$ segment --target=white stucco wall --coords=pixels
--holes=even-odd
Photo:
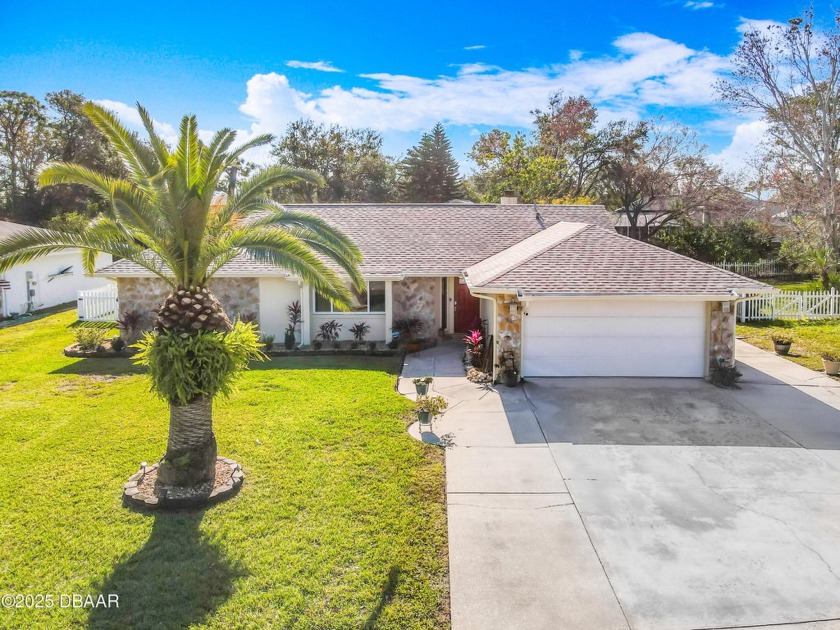
[[[285,330],[289,323],[288,306],[295,300],[301,301],[301,288],[297,281],[291,281],[280,278],[259,278],[259,318],[260,328],[263,333],[274,335],[277,343],[282,343]],[[304,310],[303,315],[304,322],[303,326],[307,325],[307,314]]]
[[[30,287],[34,292],[32,299],[35,309],[44,309],[66,303],[77,302],[77,291],[101,287],[112,282],[104,278],[85,276],[81,254],[77,249],[52,254],[15,267],[2,274],[2,278],[10,282],[12,288],[2,291],[2,313],[5,317],[14,312],[21,313],[26,311],[28,299],[27,292]],[[96,267],[101,268],[111,263],[112,259],[110,255],[100,254],[96,262]],[[50,279],[50,275],[55,274],[68,267],[72,267],[72,275],[68,274]],[[27,272],[32,272],[32,281],[27,284]]]

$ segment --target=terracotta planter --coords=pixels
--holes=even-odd
[[[774,343],[774,347],[775,351],[778,355],[785,356],[789,353],[792,344],[786,344]]]
[[[828,375],[838,375],[840,372],[840,361],[831,361],[824,358],[822,360],[825,372]]]

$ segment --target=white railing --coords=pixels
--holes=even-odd
[[[753,263],[739,262],[726,262],[714,263],[715,266],[725,270],[749,277],[770,277],[782,274],[783,271],[778,264],[776,260],[767,260],[763,259]]]
[[[79,321],[105,321],[112,322],[116,320],[119,314],[119,303],[116,284],[110,284],[95,289],[78,291],[77,305]]]
[[[748,299],[738,304],[738,318],[741,322],[748,321],[783,319],[815,319],[840,318],[840,293],[833,289],[829,291],[809,292],[783,291],[773,294]]]

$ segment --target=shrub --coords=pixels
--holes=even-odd
[[[140,351],[136,357],[135,362],[148,367],[154,393],[172,404],[185,405],[201,398],[209,398],[219,394],[227,396],[234,390],[234,382],[251,360],[263,360],[267,357],[261,352],[256,325],[240,321],[235,323],[232,331],[227,333],[208,331],[191,334],[166,331],[146,334],[137,345]]]
[[[712,368],[710,376],[711,382],[718,387],[734,389],[739,389],[737,382],[743,375],[734,365],[727,365],[725,359],[719,358],[716,366]]]
[[[774,344],[786,345],[790,345],[794,342],[791,336],[785,335],[775,335],[771,338]]]
[[[135,309],[123,311],[120,316],[116,321],[116,326],[130,342],[137,338],[139,331],[140,323],[142,319],[142,312]]]
[[[258,324],[258,315],[252,311],[242,313],[237,313],[237,320],[247,324]]]
[[[111,348],[113,351],[118,353],[125,349],[126,345],[125,341],[118,335],[115,335],[111,340]]]
[[[335,320],[331,320],[320,325],[319,329],[320,331],[316,336],[323,341],[328,342],[336,341],[339,337],[342,325]]]
[[[322,343],[322,342],[317,340],[313,342],[313,347],[316,351],[321,349],[323,344]]]
[[[467,346],[467,351],[475,355],[480,354],[482,349],[483,336],[480,329],[475,329],[470,331],[463,339]]]
[[[424,412],[429,412],[432,419],[442,414],[444,410],[448,407],[448,404],[444,398],[440,396],[428,397],[430,396],[418,396],[416,403],[417,411]]]
[[[353,335],[355,340],[360,342],[364,340],[365,336],[370,332],[370,326],[365,322],[358,322],[352,326],[349,330]]]
[[[82,351],[91,352],[98,350],[102,345],[107,333],[105,329],[97,328],[80,327],[75,329],[75,336],[76,342]]]
[[[294,330],[298,325],[302,323],[302,310],[301,306],[300,301],[296,300],[291,303],[287,308],[288,317],[290,327]]]
[[[375,341],[372,341],[368,342],[368,347],[371,352],[375,351],[377,346],[377,342]]]
[[[823,351],[821,354],[822,359],[832,362],[840,362],[840,351]]]
[[[275,336],[271,334],[262,334],[259,340],[260,344],[264,346],[266,350],[270,350],[275,342]]]

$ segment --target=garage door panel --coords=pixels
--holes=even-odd
[[[697,301],[691,302],[619,299],[615,300],[602,300],[571,299],[567,300],[545,300],[529,302],[525,310],[530,316],[576,316],[589,317],[594,313],[605,316],[624,316],[628,315],[652,317],[671,316],[681,316],[694,317],[705,311],[705,303]]]
[[[679,336],[692,336],[697,333],[698,318],[608,317],[590,317],[533,317],[529,315],[527,320],[528,334],[535,337],[573,337],[598,334],[598,336],[625,337],[629,335],[643,335],[648,338]]]
[[[617,300],[548,300],[529,304],[524,310],[526,314],[523,330],[523,360],[522,371],[524,376],[624,376],[696,377],[703,375],[706,361],[706,305],[702,302],[668,302]]]
[[[529,357],[540,357],[562,356],[570,359],[576,359],[588,356],[603,358],[620,357],[627,354],[635,356],[645,356],[659,360],[672,356],[687,357],[695,357],[703,352],[704,342],[695,337],[677,338],[670,338],[667,343],[658,343],[642,338],[603,338],[581,337],[575,338],[529,337],[530,342],[533,338],[534,344],[529,346]],[[615,352],[618,347],[621,352]]]

